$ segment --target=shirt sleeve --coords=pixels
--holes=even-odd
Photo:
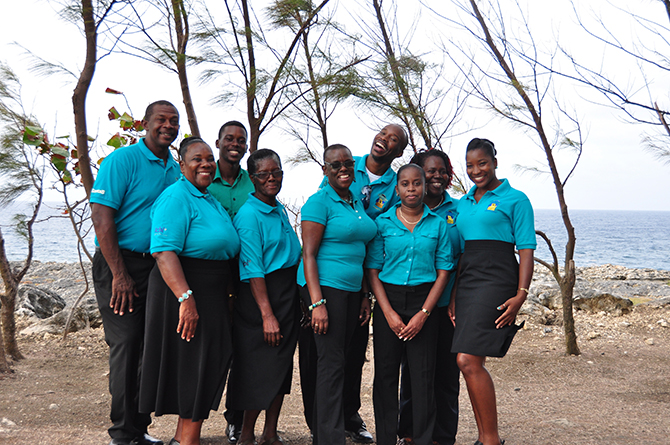
[[[243,212],[239,212],[234,219],[234,225],[237,231],[240,241],[239,267],[240,271],[240,280],[248,281],[251,278],[265,278],[265,269],[263,259],[262,235],[259,229],[259,221],[255,218],[250,218]]]
[[[435,266],[437,270],[444,270],[449,271],[454,269],[453,249],[451,243],[448,233],[446,222],[442,219],[438,219],[439,223],[438,240],[435,258]]]
[[[91,193],[90,202],[107,206],[117,210],[120,208],[126,193],[128,187],[130,166],[123,159],[119,159],[120,153],[114,152],[107,156],[102,162]]]
[[[513,222],[513,233],[517,249],[536,249],[537,243],[534,222],[534,214],[531,203],[524,194],[515,207]]]
[[[301,220],[315,222],[325,226],[328,218],[328,207],[324,201],[321,194],[316,194],[308,199],[301,209]]]
[[[161,194],[154,204],[151,213],[152,224],[151,233],[151,253],[170,251],[174,252],[178,255],[183,251],[187,235],[189,231],[191,220],[191,213],[190,206],[184,199],[179,196],[175,196],[170,188]]]
[[[384,243],[379,224],[377,224],[378,229],[376,235],[367,245],[366,259],[364,264],[366,269],[373,269],[382,270],[384,263]]]

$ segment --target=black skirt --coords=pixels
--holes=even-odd
[[[504,302],[517,294],[519,266],[514,253],[514,245],[506,242],[489,240],[466,241],[460,265],[455,301],[456,323],[452,349],[453,353],[465,353],[478,356],[503,357],[507,352],[516,333],[523,326],[512,324],[496,330],[495,320],[504,312],[497,309]]]
[[[194,336],[190,342],[185,341],[177,331],[180,303],[164,281],[157,266],[153,270],[150,276],[147,300],[145,340],[140,392],[140,412],[154,412],[158,416],[165,414],[175,414],[195,421],[208,418],[210,411],[217,409],[220,403],[232,354],[232,342],[227,294],[228,262],[179,257],[182,268],[195,300],[199,318]]]
[[[233,330],[234,358],[230,373],[226,405],[231,410],[267,410],[278,394],[290,394],[293,365],[293,358],[298,338],[299,322],[298,288],[296,282],[296,266],[275,271],[265,276],[265,280],[269,299],[274,314],[280,326],[282,338],[278,346],[274,347],[265,342],[261,312],[251,292],[250,284],[242,282],[239,295],[235,303]]]

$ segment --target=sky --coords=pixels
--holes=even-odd
[[[625,122],[620,113],[593,103],[603,100],[582,88],[572,88],[563,94],[568,104],[576,109],[585,129],[587,140],[581,160],[566,188],[566,199],[570,209],[606,210],[651,210],[670,211],[670,200],[664,198],[670,187],[670,165],[664,165],[643,149],[642,138],[646,128]],[[36,115],[50,135],[74,134],[71,99],[74,79],[62,76],[40,77],[29,70],[30,58],[17,43],[43,58],[62,63],[77,74],[83,64],[84,40],[76,26],[58,19],[55,5],[42,0],[25,0],[21,2],[5,2],[2,15],[16,19],[6,21],[0,29],[0,60],[8,64],[20,77],[25,108]],[[465,126],[444,143],[458,174],[464,172],[464,157],[466,144],[472,137],[485,137],[494,141],[498,150],[498,178],[508,178],[512,186],[525,192],[536,209],[558,209],[558,203],[551,177],[523,173],[513,167],[518,164],[529,166],[546,164],[546,159],[529,134],[498,120],[475,102],[464,117]],[[124,91],[134,115],[140,116],[148,103],[160,99],[167,99],[176,104],[182,116],[182,132],[188,131],[177,76],[134,58],[115,56],[104,57],[99,63],[88,98],[89,132],[103,140],[119,130],[107,121],[107,110],[114,105],[120,112],[127,109],[124,98],[103,93],[106,87]],[[595,44],[586,44],[569,13],[569,2],[561,0],[548,4],[541,2],[529,3],[543,8],[530,9],[530,24],[542,30],[548,42],[559,38],[575,45],[575,52],[597,65],[608,57],[616,68],[618,77],[634,84],[637,67],[621,61]],[[351,108],[339,108],[329,125],[330,141],[346,144],[356,157],[368,153],[380,124],[378,120]],[[198,85],[196,76],[192,76],[194,101],[201,131],[212,147],[219,127],[225,121],[233,119],[245,121],[244,111],[235,104],[224,107],[210,104],[215,92],[212,85]],[[281,198],[299,205],[315,191],[321,179],[320,167],[313,163],[292,168],[287,166]],[[275,149],[284,159],[295,152],[298,144],[281,131],[273,130],[262,136],[259,147]],[[419,16],[410,10],[398,13],[422,25],[422,35],[415,30],[414,39],[432,39],[439,25],[432,16]],[[624,18],[616,17],[620,29],[629,29]],[[48,193],[47,200],[58,200],[58,194]],[[594,9],[604,3],[593,0]],[[339,5],[350,4],[348,0],[340,0]],[[657,84],[669,81],[657,79]]]

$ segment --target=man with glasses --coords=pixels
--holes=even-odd
[[[255,190],[247,171],[241,168],[240,162],[246,153],[248,134],[243,124],[237,121],[229,121],[221,126],[216,144],[219,150],[216,173],[213,182],[207,189],[211,194],[226,210],[232,219],[246,201],[249,193]],[[239,410],[226,410],[224,415],[228,423],[226,433],[229,443],[236,444],[241,434],[244,411]],[[236,257],[234,260],[230,261],[234,290],[229,296],[234,299],[239,288],[239,265]]]
[[[373,220],[400,200],[395,191],[396,173],[391,167],[392,162],[402,155],[408,143],[408,135],[400,125],[388,124],[375,137],[369,154],[361,157],[354,157],[355,179],[350,188],[353,197],[360,200],[368,216]],[[374,440],[358,412],[361,406],[360,393],[362,369],[365,362],[369,333],[368,323],[357,326],[346,354],[344,390],[344,414],[346,435],[358,443],[372,443]],[[311,381],[316,375],[315,351],[311,329],[302,329],[299,337],[301,385],[303,389],[303,400],[306,421],[311,430],[313,400],[315,382]],[[324,179],[323,185],[328,180]]]

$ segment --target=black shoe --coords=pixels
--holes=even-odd
[[[113,438],[109,443],[109,445],[130,445],[134,442],[133,441],[129,439],[125,439]]]
[[[241,427],[232,423],[228,423],[226,430],[226,434],[228,439],[228,443],[231,444],[237,444],[238,441],[241,434]]]
[[[164,445],[164,442],[161,440],[153,437],[148,434],[145,433],[144,435],[137,438],[132,441],[132,445]]]
[[[347,437],[351,438],[352,441],[356,443],[363,443],[367,444],[375,442],[371,433],[370,434],[363,423],[358,430],[352,431],[346,430],[345,433]]]

